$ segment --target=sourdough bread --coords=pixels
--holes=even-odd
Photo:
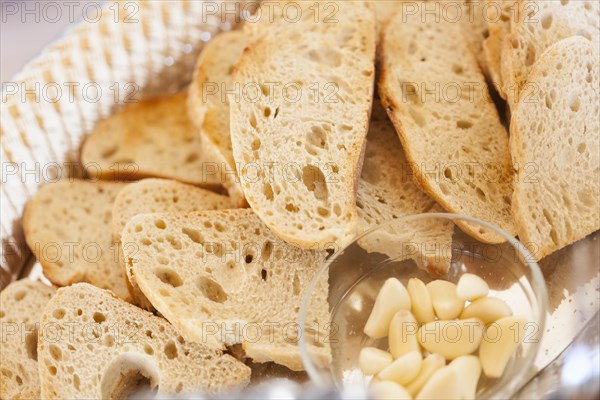
[[[447,21],[441,16],[436,23],[436,15],[403,15],[400,11],[392,17],[383,34],[379,87],[382,100],[399,135],[418,185],[447,211],[473,216],[496,224],[511,234],[515,232],[510,210],[512,190],[512,175],[507,134],[500,122],[496,108],[490,98],[485,80],[460,33],[460,26]],[[479,240],[489,243],[503,242],[503,238],[493,232],[462,222],[456,222],[463,230]]]
[[[162,212],[169,213],[199,211],[234,208],[230,198],[190,185],[171,180],[157,179],[146,179],[130,184],[120,191],[115,200],[112,213],[112,226],[113,238],[117,246],[121,249],[121,234],[128,220],[139,214]],[[123,258],[119,257],[122,274],[135,301],[141,307],[152,311],[153,307],[134,282],[128,279]]]
[[[222,178],[218,172],[218,163],[205,154],[197,130],[190,120],[187,113],[187,92],[182,92],[177,94],[149,100],[145,100],[127,106],[119,112],[100,122],[85,141],[82,150],[81,158],[91,177],[114,180],[132,180],[148,177],[168,178],[213,189],[220,188]]]
[[[232,144],[239,174],[248,203],[265,224],[279,237],[303,248],[323,247],[330,242],[346,242],[356,233],[357,217],[355,197],[372,100],[374,72],[375,40],[375,21],[372,6],[360,1],[321,1],[317,2],[282,2],[301,9],[301,17],[297,22],[281,17],[272,23],[264,22],[249,24],[249,34],[254,40],[238,65],[233,79],[247,92],[230,96]],[[327,12],[333,6],[336,13]]]
[[[416,186],[412,178],[412,173],[393,125],[382,106],[376,101],[373,106],[361,178],[357,196],[357,204],[361,233],[375,226],[409,215],[430,212],[444,212],[439,206]],[[429,230],[407,236],[405,232],[397,232],[394,226],[379,230],[360,240],[358,244],[369,252],[379,252],[396,259],[402,256],[397,254],[396,250],[402,247],[402,243],[414,243],[427,244],[430,251],[433,244],[438,244],[438,248],[449,245],[452,241],[452,227],[450,223],[440,223],[438,227],[428,226]],[[446,258],[437,252],[433,254],[418,251],[410,255],[419,265],[435,276],[445,275],[450,266],[450,258]],[[423,250],[425,246],[419,246],[419,250]]]
[[[259,363],[272,361],[294,370],[303,370],[295,329],[304,291],[324,260],[325,253],[299,249],[278,239],[250,209],[236,209],[185,214],[156,214],[138,215],[127,223],[122,239],[130,279],[134,280],[156,309],[176,327],[188,341],[203,343],[219,349],[225,346],[241,343],[247,356]],[[316,290],[322,297],[315,299],[307,319],[311,324],[305,328],[314,330],[315,340],[315,346],[308,346],[325,365],[329,358],[329,348],[324,339],[328,333],[326,329],[330,319],[327,300],[327,279]]]
[[[503,42],[510,32],[512,24],[516,17],[515,4],[515,0],[485,0],[488,30],[489,36],[483,41],[483,50],[488,68],[489,76],[496,90],[503,99],[507,99],[504,91],[501,70],[501,65]]]
[[[118,247],[113,244],[111,224],[113,203],[117,195],[128,184],[113,182],[94,182],[78,180],[64,181],[43,185],[29,202],[26,207],[23,220],[26,241],[43,268],[44,275],[57,286],[66,286],[78,282],[87,282],[99,287],[112,290],[116,295],[127,301],[132,300],[120,269]]]
[[[513,213],[520,240],[531,249],[534,256],[539,259],[584,237],[600,228],[600,211],[598,205],[600,194],[599,172],[600,166],[600,110],[599,79],[600,73],[598,49],[584,37],[575,36],[558,42],[541,55],[531,70],[528,80],[531,84],[524,89],[521,100],[513,110],[511,126],[511,148],[514,166],[517,174],[513,199]]]
[[[579,1],[539,0],[517,0],[518,11],[515,26],[511,28],[511,33],[503,43],[501,67],[504,89],[507,94],[508,103],[513,107],[520,100],[520,94],[526,84],[528,76],[533,66],[547,48],[561,40],[575,35],[583,37],[590,41],[596,49],[600,48],[600,2],[591,0]]]
[[[232,357],[203,345],[186,342],[167,321],[114,297],[110,292],[84,283],[60,289],[45,308],[42,316],[38,350],[42,399],[92,398],[125,398],[128,393],[145,380],[157,391],[156,397],[197,395],[201,392],[209,395],[239,388],[249,384],[250,369]]]
[[[242,206],[246,203],[236,170],[231,141],[229,116],[230,112],[227,97],[227,92],[233,89],[233,71],[240,59],[248,43],[247,36],[242,30],[223,32],[207,43],[197,61],[192,82],[189,89],[188,110],[191,119],[201,134],[203,146],[209,146],[213,148],[222,164],[220,168],[223,184],[226,188],[229,195],[237,205]]]
[[[53,287],[45,285],[39,281],[35,282],[28,279],[22,279],[7,286],[0,294],[0,323],[2,327],[0,334],[1,345],[0,350],[1,365],[0,370],[0,398],[8,400],[27,399],[40,399],[40,384],[37,359],[37,347],[39,324],[43,308],[57,290]]]

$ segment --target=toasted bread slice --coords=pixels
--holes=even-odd
[[[596,1],[523,0],[518,0],[517,5],[518,9],[516,23],[507,39],[503,43],[501,67],[504,89],[507,94],[507,101],[512,108],[519,101],[521,92],[524,88],[529,74],[533,66],[547,48],[561,40],[576,35],[584,37],[590,41],[596,49],[600,48],[600,3]]]
[[[238,96],[230,94],[232,143],[239,174],[248,203],[265,224],[281,238],[302,248],[324,247],[327,243],[348,241],[356,232],[357,214],[355,199],[373,94],[375,43],[375,19],[372,6],[360,1],[291,2],[303,12],[300,21],[281,18],[272,23],[252,24],[252,36],[257,38],[243,56],[233,78],[245,91]],[[334,16],[323,11],[335,6]]]
[[[130,279],[134,280],[156,309],[176,327],[188,341],[204,343],[216,348],[241,343],[248,357],[259,363],[272,361],[294,370],[303,370],[298,343],[289,337],[293,334],[289,327],[297,322],[303,293],[324,260],[325,253],[299,249],[278,239],[250,209],[221,210],[187,214],[156,214],[138,215],[127,223],[122,239]],[[320,340],[328,334],[323,327],[330,321],[327,299],[327,281],[323,280],[316,292],[323,296],[316,300],[307,320],[320,324],[315,333]],[[325,364],[329,358],[327,343],[322,342],[312,348]]]
[[[373,106],[361,178],[357,196],[357,204],[361,232],[378,225],[409,215],[430,212],[444,212],[434,200],[420,190],[413,181],[412,174],[397,134],[383,107],[376,101]],[[403,232],[396,232],[392,227],[369,235],[358,243],[369,252],[379,252],[395,258],[398,256],[395,251],[407,237]],[[446,273],[450,266],[450,259],[434,254],[419,253],[415,255],[411,254],[417,263],[434,275],[438,276]],[[452,243],[452,228],[450,223],[445,224],[441,223],[438,227],[429,231],[426,237],[430,249],[434,240],[441,246]],[[418,235],[414,235],[409,238],[414,242]]]
[[[23,221],[26,241],[43,268],[44,275],[57,286],[66,286],[78,282],[87,282],[99,287],[112,290],[116,295],[127,301],[132,301],[120,268],[118,247],[113,244],[111,224],[113,203],[117,195],[128,184],[115,182],[93,182],[80,180],[64,181],[46,184],[39,189],[26,206]]]
[[[187,113],[187,91],[178,94],[144,101],[127,106],[121,111],[99,123],[84,143],[81,158],[92,178],[115,180],[133,180],[148,177],[168,178],[217,190],[221,185],[221,178],[216,160],[209,158],[203,151],[201,141],[197,130],[190,120]]]
[[[1,367],[0,372],[0,398],[8,400],[24,399],[40,399],[40,385],[37,358],[37,343],[39,323],[43,308],[57,290],[53,287],[45,285],[39,281],[35,282],[28,279],[22,279],[7,286],[0,294],[0,323],[2,327],[0,334],[1,343],[0,350]]]
[[[471,52],[475,57],[480,68],[486,76],[490,76],[489,67],[483,49],[483,45],[484,41],[488,35],[488,25],[485,14],[486,9],[483,1],[477,0],[466,0],[459,3],[440,3],[444,7],[445,18],[451,21],[458,19],[462,25],[462,34],[466,41]],[[460,4],[461,8],[456,7]],[[453,7],[447,7],[449,4]]]
[[[140,214],[161,212],[168,213],[200,211],[234,208],[230,198],[190,185],[171,180],[157,179],[145,179],[138,182],[129,184],[118,194],[113,205],[112,218],[112,226],[113,238],[117,246],[121,246],[121,234],[128,220],[134,216]],[[145,309],[153,310],[152,306],[134,282],[127,279],[125,264],[120,256],[121,272],[136,303]]]
[[[561,41],[550,47],[538,60],[531,70],[528,81],[532,83],[522,93],[521,100],[513,110],[511,126],[511,147],[514,166],[518,171],[513,198],[513,213],[520,240],[530,247],[534,256],[539,259],[580,239],[600,228],[600,211],[597,203],[600,193],[599,171],[600,159],[600,128],[598,119],[600,100],[598,89],[600,72],[598,49],[587,39],[576,36]]]
[[[203,345],[186,342],[167,321],[114,297],[110,292],[84,283],[60,289],[45,308],[42,316],[38,350],[42,399],[87,398],[91,399],[124,398],[138,384],[146,380],[151,388],[156,388],[158,397],[209,394],[213,394],[243,387],[249,383],[250,369],[232,357]]]
[[[460,33],[460,26],[439,18],[436,23],[436,15],[428,14],[425,20],[422,15],[404,15],[400,12],[394,15],[383,34],[379,88],[382,100],[400,137],[418,185],[448,211],[480,218],[496,224],[511,234],[515,233],[510,208],[512,189],[512,175],[507,134],[501,123],[496,109],[488,94],[486,82]],[[503,242],[503,237],[493,232],[462,222],[456,222],[465,232],[486,243]],[[459,60],[456,54],[462,54]]]
[[[240,59],[248,43],[247,34],[240,30],[221,33],[206,44],[197,61],[192,82],[189,89],[188,106],[188,112],[192,120],[202,136],[202,146],[212,146],[223,164],[220,169],[223,184],[226,188],[229,195],[237,205],[241,206],[245,205],[245,200],[235,165],[230,133],[230,111],[227,96],[228,91],[233,90],[233,71]]]
[[[516,16],[515,6],[515,0],[485,0],[485,5],[487,14],[486,17],[489,36],[483,41],[483,50],[488,68],[489,77],[500,96],[505,100],[507,95],[504,90],[501,72],[501,64],[503,44],[505,39],[511,31],[511,25],[514,21]]]

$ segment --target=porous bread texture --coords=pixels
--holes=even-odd
[[[176,327],[188,341],[199,342],[219,349],[225,346],[241,343],[247,356],[260,363],[272,361],[294,370],[303,370],[295,329],[304,292],[325,258],[325,252],[300,249],[284,242],[272,233],[249,208],[186,214],[156,214],[138,215],[127,223],[122,239],[130,279],[134,280],[156,309]],[[330,357],[329,346],[326,340],[330,318],[327,299],[328,286],[326,276],[317,286],[307,318],[306,334],[314,338],[314,345],[309,346],[310,351],[325,365]]]
[[[27,400],[40,398],[40,385],[37,358],[37,343],[39,324],[43,308],[57,290],[40,282],[27,279],[23,279],[12,283],[0,292],[0,323],[2,327],[0,334],[1,345],[0,350],[0,398],[8,400]]]
[[[60,289],[45,308],[42,316],[38,348],[39,366],[42,399],[93,398],[125,398],[129,391],[145,378],[151,387],[157,387],[157,397],[220,393],[246,386],[250,378],[250,369],[232,357],[203,345],[186,342],[167,321],[114,297],[111,293],[91,285],[83,283]]]
[[[372,1],[375,9],[376,20],[378,33],[384,27],[386,22],[391,16],[393,14],[397,7],[401,6],[401,3],[407,0],[394,0],[390,1]]]
[[[480,68],[486,76],[490,76],[489,67],[483,49],[483,45],[484,41],[488,35],[488,24],[484,14],[486,9],[483,0],[464,0],[461,2],[440,2],[441,6],[446,19],[452,22],[456,20],[462,25],[462,34],[466,41],[471,52],[475,57]]]
[[[492,222],[511,234],[516,233],[511,217],[512,174],[507,134],[500,122],[497,111],[489,96],[485,80],[460,33],[460,27],[441,18],[436,23],[434,15],[428,14],[425,20],[422,15],[410,16],[397,12],[387,25],[382,41],[379,88],[382,101],[398,133],[417,184],[446,210]],[[503,237],[491,231],[457,220],[458,225],[468,234],[485,243],[504,242]]]
[[[201,140],[197,130],[188,117],[187,108],[187,91],[176,94],[142,101],[128,105],[120,111],[97,124],[91,134],[84,142],[81,156],[83,164],[88,168],[88,173],[95,178],[114,180],[133,180],[141,178],[154,177],[172,179],[213,189],[219,188],[221,184],[221,176],[216,172],[218,163],[203,152]]]
[[[357,198],[360,232],[364,232],[370,228],[408,215],[432,212],[444,212],[439,206],[416,186],[412,178],[412,173],[395,130],[385,111],[377,100],[373,106],[361,178]],[[452,223],[441,223],[428,232],[407,237],[405,232],[396,232],[393,226],[374,232],[360,240],[358,244],[369,252],[378,252],[397,258],[398,254],[395,250],[408,239],[422,238],[420,242],[429,244],[429,251],[433,242],[448,246],[452,241]],[[450,266],[450,258],[446,259],[437,254],[426,254],[417,250],[416,254],[409,254],[420,266],[437,276],[447,273]]]
[[[127,185],[117,196],[114,202],[112,214],[112,226],[113,238],[117,246],[121,248],[121,234],[127,221],[136,215],[141,214],[161,212],[170,213],[199,211],[236,208],[229,197],[217,194],[201,188],[171,180],[159,179],[146,179]],[[119,259],[121,271],[136,304],[143,308],[152,311],[153,307],[136,285],[135,281],[129,281],[122,255]]]
[[[230,95],[232,141],[235,159],[247,201],[264,223],[279,237],[302,248],[324,247],[333,242],[344,244],[356,233],[357,217],[355,199],[373,94],[375,43],[375,19],[372,7],[364,2],[343,1],[325,2],[291,2],[302,9],[302,18],[295,23],[282,18],[273,22],[252,24],[249,35],[256,38],[242,58],[234,74],[234,81],[248,92],[239,96]],[[315,15],[314,9],[322,10],[333,5],[337,7],[333,16],[323,11]]]
[[[188,105],[188,112],[191,119],[199,131],[202,138],[202,146],[211,147],[222,164],[219,169],[223,183],[233,201],[240,207],[245,205],[245,199],[236,170],[230,134],[230,111],[227,96],[228,91],[233,90],[233,71],[240,59],[248,43],[247,34],[240,29],[220,34],[207,43],[197,61],[195,68],[192,82],[189,88]]]
[[[505,39],[511,30],[511,26],[514,22],[516,17],[515,0],[485,0],[486,14],[486,18],[489,36],[483,41],[483,50],[488,68],[489,77],[500,96],[505,100],[507,95],[504,91],[501,70],[501,64],[503,45]]]
[[[514,107],[519,100],[530,72],[536,62],[549,47],[561,40],[573,36],[581,36],[589,40],[596,49],[600,48],[600,2],[591,0],[579,1],[539,0],[516,0],[518,9],[516,23],[512,26],[510,35],[504,40],[502,52],[501,67],[504,88],[509,106]]]
[[[534,257],[540,259],[600,229],[600,211],[598,204],[600,193],[600,129],[599,60],[598,49],[589,40],[576,36],[557,42],[541,55],[529,74],[528,80],[531,84],[524,89],[521,100],[513,110],[511,125],[511,148],[514,166],[517,171],[512,211],[520,240],[531,249]]]
[[[126,187],[126,183],[98,181],[93,182],[74,179],[50,183],[41,187],[28,203],[25,209],[23,220],[26,242],[42,266],[44,275],[55,285],[66,286],[78,282],[86,282],[112,291],[121,298],[127,301],[132,301],[120,268],[118,247],[114,246],[111,227],[113,203],[119,191]]]

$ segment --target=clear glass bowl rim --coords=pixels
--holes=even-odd
[[[382,229],[388,226],[405,222],[429,219],[436,219],[459,220],[480,225],[493,231],[500,235],[521,254],[523,264],[528,266],[532,278],[530,282],[537,305],[537,309],[534,314],[536,322],[540,327],[536,342],[531,343],[530,351],[521,364],[523,373],[514,376],[510,383],[491,393],[489,398],[502,398],[510,396],[525,384],[531,377],[527,372],[532,365],[538,352],[544,330],[548,300],[547,288],[541,271],[537,263],[524,245],[517,239],[501,228],[491,223],[469,216],[451,213],[420,213],[401,217],[375,226],[358,235],[323,264],[312,279],[304,294],[301,306],[299,320],[299,327],[301,334],[300,351],[303,364],[312,382],[322,389],[330,389],[329,382],[324,380],[310,358],[304,337],[305,314],[310,302],[315,287],[320,277],[327,272],[339,254],[359,240],[375,231]]]

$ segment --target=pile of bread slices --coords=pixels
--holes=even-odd
[[[600,229],[599,198],[600,184],[599,3],[595,1],[285,1],[248,20],[240,29],[220,34],[207,44],[197,63],[193,81],[185,92],[132,104],[97,125],[83,145],[81,161],[94,167],[85,177],[43,185],[30,201],[23,217],[26,239],[47,277],[58,289],[26,280],[15,282],[1,293],[0,321],[11,329],[2,329],[2,361],[0,389],[1,398],[122,398],[138,380],[145,379],[163,395],[225,392],[250,384],[251,371],[244,361],[277,363],[293,370],[302,370],[297,324],[303,292],[328,255],[373,225],[411,214],[445,211],[473,216],[495,224],[524,242],[538,260]],[[308,349],[324,364],[329,363],[327,281],[319,282],[307,320],[314,343]],[[498,234],[460,222],[460,229],[485,244],[504,241]],[[423,255],[417,260],[433,274],[444,275],[450,261],[434,262]],[[436,238],[452,242],[452,230],[440,225]],[[504,125],[498,107],[506,104],[510,120]],[[386,252],[373,243],[365,250]]]

